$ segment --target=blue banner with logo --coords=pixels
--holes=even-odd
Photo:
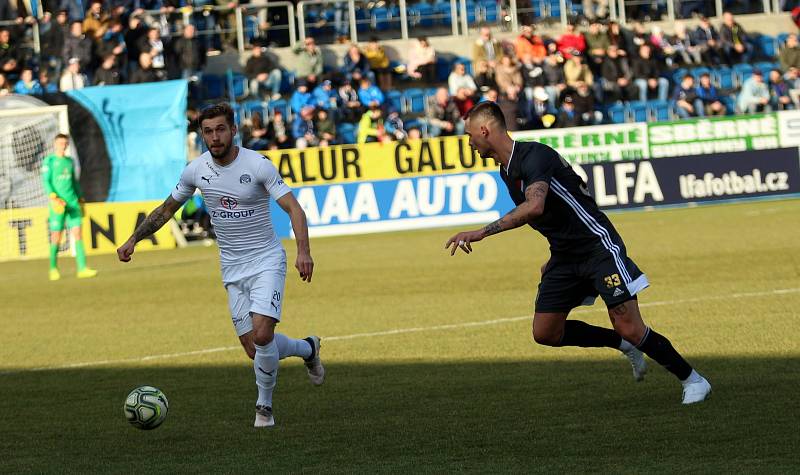
[[[307,217],[309,232],[312,237],[405,230],[449,226],[476,225],[492,222],[514,207],[498,172],[472,172],[467,173],[338,184],[296,188],[294,192]],[[273,211],[272,215],[276,233],[281,237],[291,236],[291,226],[287,215],[281,211]]]
[[[186,163],[186,139],[187,135],[186,116],[188,83],[184,80],[140,84],[91,87],[67,92],[69,96],[89,110],[102,131],[112,166],[110,185],[107,201],[139,201],[164,199],[174,186]]]
[[[602,209],[634,208],[652,206],[674,205],[725,200],[736,200],[800,194],[800,158],[797,147],[769,150],[749,151],[644,160],[587,164],[573,167],[586,183],[590,192]]]

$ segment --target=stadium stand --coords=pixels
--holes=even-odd
[[[800,48],[790,32],[747,32],[732,14],[694,28],[695,20],[669,35],[646,22],[623,25],[598,16],[607,12],[584,11],[584,2],[565,2],[568,12],[562,12],[560,0],[539,0],[517,5],[519,25],[532,25],[500,41],[482,30],[470,36],[468,49],[434,52],[428,75],[419,64],[408,64],[405,51],[388,63],[382,48],[368,52],[358,43],[359,52],[333,58],[319,50],[295,61],[275,61],[275,46],[285,42],[290,25],[286,17],[274,12],[282,8],[293,14],[294,5],[258,9],[256,5],[242,5],[243,45],[237,37],[229,7],[213,7],[204,14],[179,0],[147,2],[152,10],[109,9],[106,1],[93,0],[85,11],[73,9],[58,10],[58,3],[44,3],[42,12],[30,15],[22,1],[0,21],[0,93],[51,94],[59,83],[100,85],[120,83],[183,78],[189,80],[192,108],[223,99],[232,103],[243,126],[252,124],[253,119],[269,121],[278,113],[287,125],[296,118],[288,100],[294,91],[299,65],[313,68],[324,59],[323,71],[300,70],[319,107],[328,108],[337,125],[337,143],[353,143],[358,136],[358,125],[370,111],[358,98],[361,77],[370,78],[373,87],[386,83],[379,121],[399,133],[367,138],[374,141],[407,136],[406,132],[415,129],[425,136],[430,130],[424,118],[438,86],[446,85],[456,65],[464,65],[467,73],[451,85],[451,99],[462,113],[467,106],[496,96],[517,115],[519,128],[560,127],[558,118],[565,100],[585,108],[577,125],[634,121],[670,120],[677,117],[675,101],[664,101],[649,77],[636,77],[640,45],[650,45],[672,97],[684,74],[690,74],[698,85],[703,75],[710,75],[711,87],[727,114],[737,114],[737,97],[742,87],[759,71],[773,98],[763,110],[800,107]],[[345,43],[350,25],[341,4],[312,4],[302,10],[305,39],[319,36]],[[409,2],[406,10],[411,37],[458,27],[449,1]],[[357,32],[395,34],[400,28],[400,9],[396,2],[359,3],[355,20]],[[506,3],[493,0],[466,1],[466,23],[473,28],[489,23],[507,31],[515,26]],[[244,73],[230,68],[222,72],[207,69],[207,60],[227,51],[242,51],[241,65],[253,47],[264,51],[262,61],[253,61]],[[667,8],[646,9],[642,2],[629,2],[624,11],[628,19],[656,19],[667,14]],[[581,55],[589,69],[567,85],[562,69],[571,55]],[[618,48],[616,89],[601,70],[608,46]],[[576,25],[575,34],[564,35],[550,26],[548,33],[537,33],[536,24],[551,25],[563,15]],[[675,2],[682,6],[673,13],[678,18],[714,14],[688,6],[702,2]],[[794,100],[788,104],[777,99],[788,86]],[[547,95],[546,107],[535,107],[535,96]],[[609,94],[610,90],[632,89],[642,94]],[[778,86],[769,79],[775,69],[783,80]],[[762,2],[737,2],[752,10]],[[39,33],[39,43],[31,41],[34,23]],[[320,92],[323,79],[331,81],[333,87]],[[542,120],[542,115],[551,115],[556,120]]]

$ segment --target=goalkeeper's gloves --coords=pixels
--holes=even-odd
[[[51,207],[55,213],[60,214],[64,213],[65,209],[66,203],[63,199],[59,198],[56,193],[50,193],[49,197],[51,206]]]

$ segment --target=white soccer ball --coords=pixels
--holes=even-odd
[[[163,392],[156,388],[151,386],[141,386],[130,392],[125,401],[124,408],[125,417],[132,425],[140,429],[147,430],[155,429],[162,424],[166,417],[168,412],[168,401]]]

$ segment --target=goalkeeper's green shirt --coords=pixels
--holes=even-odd
[[[55,155],[49,155],[44,160],[42,166],[43,184],[47,194],[54,193],[66,202],[68,206],[78,206],[79,200],[82,196],[82,192],[75,173],[74,161],[69,157],[59,157]]]

